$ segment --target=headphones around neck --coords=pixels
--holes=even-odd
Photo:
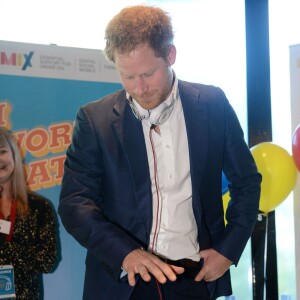
[[[173,110],[177,94],[173,89],[172,93],[172,97],[171,102],[169,105],[163,107],[159,113],[158,111],[158,113],[154,121],[155,122],[151,122],[152,125],[158,126],[163,124],[168,119],[171,114]],[[136,118],[140,121],[150,118],[151,112],[150,110],[143,109],[141,106],[137,107],[132,98],[129,94],[127,98],[130,106]]]

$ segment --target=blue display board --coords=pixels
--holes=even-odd
[[[57,212],[59,194],[66,149],[70,143],[76,114],[79,107],[84,104],[102,97],[121,88],[116,70],[104,57],[101,51],[95,50],[8,42],[0,40],[0,126],[4,126],[12,130],[17,137],[27,173],[27,183],[31,189],[45,196],[52,202]],[[82,295],[84,276],[84,263],[86,251],[66,232],[57,215],[59,227],[58,231],[60,247],[60,261],[53,273],[44,275],[44,300],[82,299]]]

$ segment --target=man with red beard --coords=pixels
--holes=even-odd
[[[172,67],[176,59],[176,49],[173,43],[173,31],[169,15],[160,8],[141,5],[125,8],[110,21],[106,29],[106,43],[105,54],[116,66],[124,89],[81,107],[78,113],[72,141],[67,154],[60,198],[59,214],[66,229],[87,251],[84,299],[149,300],[163,299],[168,300],[211,299],[232,294],[229,269],[232,264],[236,265],[251,234],[257,217],[261,178],[249,149],[244,140],[243,133],[236,115],[222,90],[216,87],[186,82],[178,79]],[[231,198],[227,211],[227,223],[225,227],[222,199],[222,171],[228,179]]]

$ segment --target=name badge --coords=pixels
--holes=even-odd
[[[16,298],[14,297],[16,297],[14,281],[14,270],[12,265],[5,265],[1,266],[0,264],[0,299]]]
[[[10,231],[11,223],[10,221],[5,221],[7,220],[0,219],[0,233],[9,234]]]

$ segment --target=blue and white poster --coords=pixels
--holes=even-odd
[[[290,46],[290,70],[291,104],[291,108],[292,134],[294,134],[297,127],[300,126],[300,44],[296,45]],[[296,257],[295,255],[296,263],[296,291],[297,299],[300,298],[300,259],[299,253],[300,253],[300,194],[300,177],[299,175],[296,185],[293,191],[294,201],[295,239],[295,249]]]
[[[17,137],[21,152],[24,158],[28,184],[31,189],[45,196],[52,202],[55,209],[57,211],[60,186],[63,174],[63,165],[65,158],[65,151],[70,143],[76,114],[79,107],[84,104],[102,97],[121,88],[118,75],[113,65],[108,62],[100,50],[96,50],[32,44],[0,41],[0,126],[4,126],[12,130]],[[51,274],[44,275],[44,300],[82,299],[82,292],[83,288],[85,251],[64,229],[58,217],[59,226],[58,231],[60,246],[60,259],[56,268]]]

